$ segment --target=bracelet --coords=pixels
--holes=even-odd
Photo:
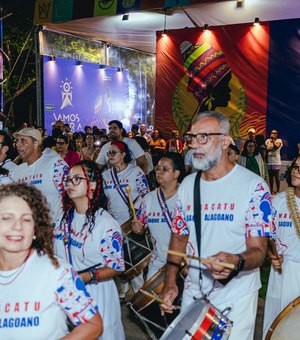
[[[89,284],[92,284],[97,283],[97,279],[96,272],[95,270],[93,270],[89,271],[89,272],[91,276],[91,281],[90,279]]]

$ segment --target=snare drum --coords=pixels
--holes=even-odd
[[[138,316],[145,326],[149,334],[154,338],[159,339],[172,321],[176,318],[179,313],[178,309],[171,314],[166,313],[164,317],[161,314],[160,308],[158,303],[153,299],[145,295],[141,292],[137,292],[133,297],[131,301],[128,303],[128,307]],[[155,295],[159,295],[163,289],[166,267],[164,266],[145,283],[142,289],[150,293]],[[181,299],[184,283],[184,278],[181,273],[178,276],[177,283],[179,290],[179,296],[175,299],[174,304],[179,305],[181,304]]]
[[[298,297],[289,304],[276,318],[269,329],[266,336],[266,340],[272,339],[273,340],[285,340],[283,339],[290,340],[299,339],[300,325],[300,297]]]
[[[120,276],[121,280],[126,281],[131,279],[140,274],[143,270],[149,263],[152,253],[152,248],[153,250],[150,234],[146,231],[143,235],[139,235],[131,231],[131,221],[128,221],[121,226],[123,233],[123,244],[125,264],[125,270]]]
[[[189,307],[177,317],[168,328],[161,338],[161,340],[195,340],[210,339],[215,340],[224,339],[228,339],[231,330],[232,324],[230,320],[206,300],[204,299],[197,299]]]

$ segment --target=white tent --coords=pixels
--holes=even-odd
[[[300,18],[300,0],[233,0],[231,1],[218,1],[187,6],[180,8],[171,8],[166,11],[166,30],[207,25],[212,26],[252,22],[256,16],[262,21],[270,21],[296,18]],[[156,47],[156,31],[163,31],[165,24],[165,14],[164,10],[154,10],[129,13],[129,19],[125,21],[122,20],[123,15],[96,17],[80,19],[57,24],[45,24],[44,27],[48,29],[67,33],[95,40],[99,40],[111,43],[115,45],[123,46],[151,53],[155,53]]]

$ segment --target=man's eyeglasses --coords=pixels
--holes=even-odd
[[[67,185],[71,182],[74,186],[78,186],[80,184],[82,180],[86,180],[86,178],[78,176],[73,176],[75,177],[71,178],[70,177],[65,179],[64,181],[65,185]]]
[[[299,173],[300,175],[300,166],[296,164],[294,164],[291,169],[291,170]]]
[[[206,144],[208,141],[208,137],[211,136],[222,136],[220,135],[224,136],[227,134],[221,133],[201,133],[193,134],[189,133],[184,135],[184,138],[191,138],[192,140],[196,140],[198,144]]]
[[[157,172],[157,171],[162,172],[168,172],[170,170],[174,170],[171,168],[169,168],[165,166],[157,166],[153,169]]]
[[[117,153],[122,153],[120,151],[116,151],[112,150],[113,151],[108,151],[107,154],[108,158],[110,156],[114,157]]]
[[[66,143],[64,142],[56,142],[57,145],[64,145]]]

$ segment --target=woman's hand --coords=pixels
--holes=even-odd
[[[274,256],[276,255],[270,255],[271,263],[272,266],[275,270],[280,271],[282,269],[282,265],[284,260],[282,255]]]
[[[144,229],[141,224],[138,220],[132,220],[131,223],[132,231],[137,234],[142,234],[144,233]]]

